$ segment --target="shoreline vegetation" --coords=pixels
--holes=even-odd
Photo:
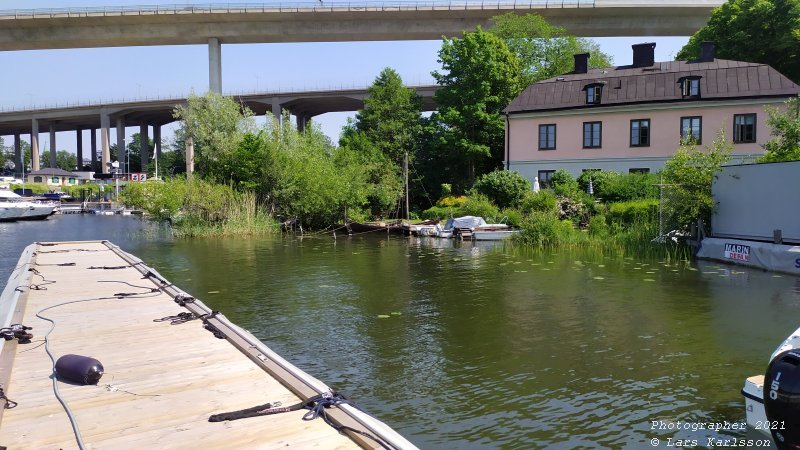
[[[519,17],[511,13],[493,18],[489,29],[476,28],[455,39],[444,38],[438,56],[443,68],[432,73],[440,87],[434,97],[438,109],[429,116],[422,115],[420,98],[413,89],[406,88],[396,70],[384,68],[370,87],[362,109],[344,126],[337,146],[312,121],[299,131],[286,111],[258,130],[251,111],[231,98],[212,93],[201,96],[191,95],[173,114],[181,123],[172,147],[181,150],[189,137],[194,142],[196,174],[192,177],[127,184],[121,196],[126,205],[145,210],[154,220],[168,221],[178,236],[258,235],[278,232],[282,223],[293,223],[308,231],[321,230],[345,221],[441,219],[464,215],[480,215],[490,222],[504,222],[522,230],[515,242],[525,247],[581,249],[663,257],[672,260],[689,259],[692,250],[683,242],[693,223],[709,223],[714,206],[710,188],[715,174],[730,158],[731,144],[720,131],[713,143],[700,150],[691,142],[683,142],[661,171],[651,174],[625,174],[603,171],[586,171],[577,178],[562,170],[555,172],[538,193],[521,174],[503,170],[505,136],[502,109],[529,84],[572,71],[572,54],[591,53],[590,67],[609,67],[613,62],[594,41],[573,37],[534,14]],[[780,111],[770,111],[769,124],[776,138],[768,144],[761,162],[797,157],[800,102],[795,97]],[[180,172],[179,164],[166,169],[166,173]]]

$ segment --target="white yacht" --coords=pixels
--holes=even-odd
[[[38,220],[45,219],[53,214],[56,206],[52,204],[34,202],[25,200],[20,196],[8,190],[0,190],[0,207],[9,208],[16,208],[20,214],[12,220]]]

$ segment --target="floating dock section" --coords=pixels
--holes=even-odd
[[[253,336],[168,281],[137,258],[107,241],[39,243],[26,247],[0,298],[0,325],[9,340],[0,340],[0,445],[9,448],[209,448],[321,448],[330,449],[369,448],[412,449],[416,447],[385,424],[363,412],[324,384],[286,361]],[[63,374],[55,375],[55,360],[69,354],[94,358],[103,365],[103,373],[96,385],[63,380]],[[233,420],[209,421],[210,416],[231,412],[250,417]],[[8,328],[17,323],[33,329]]]

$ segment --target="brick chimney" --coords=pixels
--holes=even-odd
[[[574,54],[574,69],[573,73],[578,74],[584,74],[588,72],[588,62],[590,55],[589,53]]]
[[[632,45],[633,53],[633,68],[649,67],[654,65],[654,50],[656,46],[656,43],[643,43]]]
[[[700,44],[700,55],[699,62],[713,62],[715,58],[715,43],[711,41],[705,41]]]

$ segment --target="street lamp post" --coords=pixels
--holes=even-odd
[[[113,174],[115,181],[115,198],[118,202],[119,200],[118,198],[119,194],[119,167],[120,165],[118,161],[115,161],[111,163]]]

